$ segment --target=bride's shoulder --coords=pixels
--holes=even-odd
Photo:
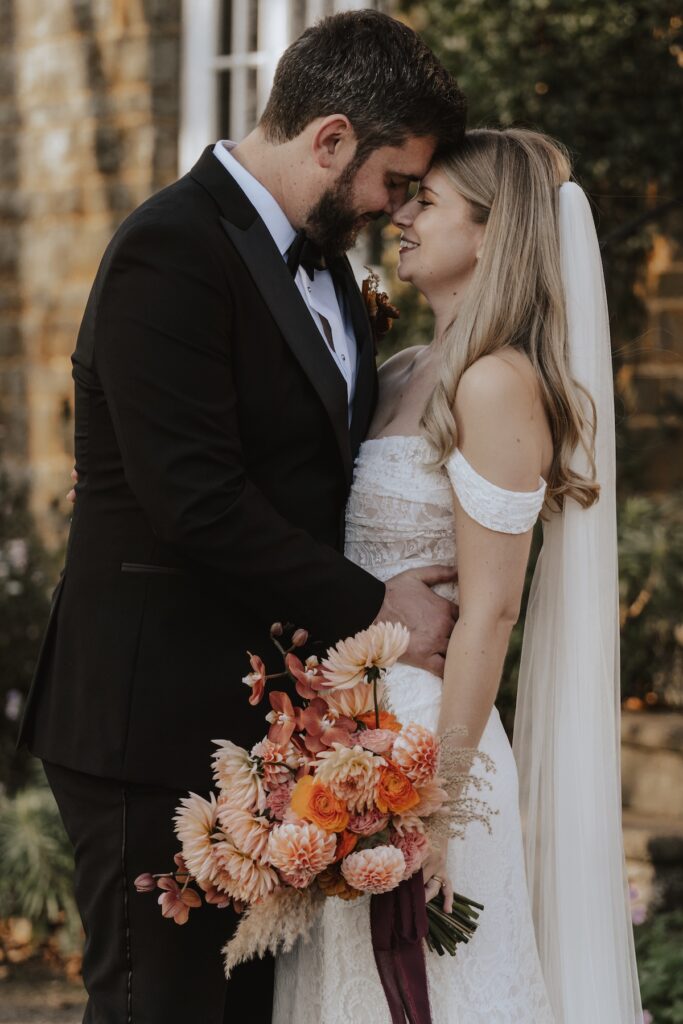
[[[535,372],[526,356],[515,351],[509,350],[481,357],[464,372],[458,384],[453,410],[458,434],[458,446],[464,455],[482,474],[503,487],[520,490],[531,489],[537,486],[549,435],[547,422],[540,398],[540,391]]]

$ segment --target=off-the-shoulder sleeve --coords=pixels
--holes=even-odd
[[[540,484],[536,491],[522,492],[502,488],[483,477],[472,467],[459,449],[455,450],[444,465],[461,506],[469,516],[482,525],[495,531],[514,534],[526,532],[534,525],[543,505],[547,483],[539,477]]]

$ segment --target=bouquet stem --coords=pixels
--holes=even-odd
[[[430,950],[435,951],[441,956],[446,951],[454,957],[457,945],[462,942],[469,942],[478,925],[479,911],[484,910],[482,905],[457,893],[453,894],[453,907],[450,914],[443,910],[444,896],[440,893],[426,905],[429,924],[429,931],[426,942]]]

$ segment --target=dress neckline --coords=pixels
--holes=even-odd
[[[393,434],[391,435],[384,435],[374,438],[368,438],[361,442],[361,447],[370,444],[394,440],[416,441],[421,443],[427,447],[431,447],[430,440],[423,435],[409,435]],[[466,458],[459,448],[456,447],[450,457],[453,458],[457,455],[475,475],[486,481],[471,464]],[[544,477],[539,475],[539,486],[536,491],[526,492],[510,492],[510,493],[533,494],[537,493],[542,489],[547,488],[547,482]],[[489,485],[502,491],[509,490],[504,488],[500,488],[495,484],[487,480]]]

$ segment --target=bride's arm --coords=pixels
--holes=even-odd
[[[495,701],[512,628],[518,619],[533,529],[520,533],[502,533],[482,525],[466,513],[454,494],[455,535],[458,564],[460,616],[452,632],[447,651],[438,732],[440,736],[453,727],[465,731],[448,741],[464,747],[477,748]],[[544,444],[548,439],[548,429],[534,387],[516,368],[497,356],[485,356],[470,367],[461,378],[453,410],[458,433],[458,447],[471,467],[481,476],[498,487],[519,493],[538,490]],[[453,888],[447,874],[447,840],[432,849],[423,868],[426,901],[432,900],[443,886],[445,911],[451,909]]]
[[[440,735],[454,725],[468,729],[462,745],[476,747],[480,740],[495,700],[512,628],[518,619],[532,535],[532,529],[520,534],[506,533],[487,528],[466,513],[454,494],[455,535],[459,577],[460,617],[452,633],[447,652],[439,726]],[[464,373],[457,391],[454,412],[458,433],[458,447],[475,471],[496,486],[519,493],[538,489],[547,426],[535,391],[517,369],[497,356],[486,356]]]

